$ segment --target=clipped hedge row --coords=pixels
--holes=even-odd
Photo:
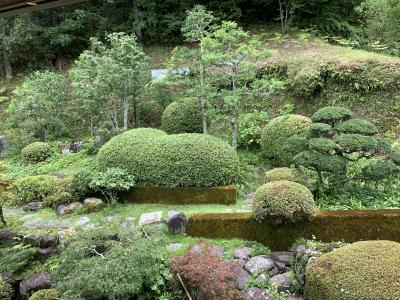
[[[131,130],[113,138],[99,150],[97,161],[100,171],[109,168],[118,168],[126,170],[137,178],[137,183],[141,185],[175,187],[179,186],[194,187],[206,187],[228,185],[237,182],[239,170],[239,158],[235,151],[226,143],[214,137],[197,134],[188,134],[166,135],[163,131],[145,128]]]

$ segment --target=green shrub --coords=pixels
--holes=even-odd
[[[252,148],[259,147],[261,137],[262,133],[262,130],[269,121],[269,115],[265,112],[254,111],[249,113],[242,114],[239,118],[238,129],[238,135],[239,147]]]
[[[309,149],[312,150],[322,153],[326,153],[328,154],[333,152],[336,151],[336,144],[332,139],[326,138],[311,138],[313,139],[309,139],[308,144]]]
[[[28,299],[31,300],[56,300],[60,299],[58,291],[55,289],[44,289],[36,292]]]
[[[399,168],[396,164],[389,160],[378,160],[374,159],[376,160],[372,160],[361,169],[362,175],[364,179],[377,181],[389,178],[389,177],[399,173]]]
[[[344,158],[340,156],[325,154],[320,153],[312,151],[304,151],[294,156],[294,161],[296,165],[299,165],[312,170],[319,171],[327,172],[335,174],[345,174],[348,161]]]
[[[157,128],[159,127],[161,123],[161,119],[163,114],[164,108],[158,103],[155,101],[151,100],[149,101],[142,101],[138,106],[138,114],[137,112],[138,119],[138,123],[139,127],[148,127]]]
[[[95,191],[101,192],[104,196],[107,201],[112,203],[116,201],[119,192],[127,191],[132,188],[135,184],[134,177],[124,170],[116,168],[109,168],[104,172],[100,172],[93,176],[92,180],[88,186]]]
[[[201,109],[196,98],[189,98],[181,101],[173,102],[167,107],[163,113],[161,121],[161,129],[170,134],[187,133],[199,133],[203,132]]]
[[[50,147],[47,143],[41,142],[35,142],[28,145],[21,150],[21,155],[24,160],[29,163],[35,163],[44,161],[52,155],[52,151]]]
[[[189,134],[167,135],[161,131],[153,129],[134,129],[115,137],[100,149],[98,156],[98,166],[101,171],[111,168],[119,168],[127,171],[134,176],[139,184],[154,186],[166,186],[170,187],[183,186],[203,187],[225,185],[234,183],[238,180],[239,164],[239,158],[235,151],[226,143],[214,137],[197,134]]]
[[[265,181],[268,182],[278,181],[282,180],[286,180],[290,181],[297,182],[300,180],[300,174],[298,170],[293,168],[283,167],[279,168],[275,168],[270,170],[266,172],[265,177]]]
[[[72,183],[70,179],[62,179],[54,176],[44,175],[40,175],[36,176],[29,176],[21,178],[15,181],[13,185],[13,189],[16,196],[16,205],[23,205],[32,202],[39,201],[43,201],[45,206],[50,207],[55,207],[59,204],[64,203],[68,203],[72,201]]]
[[[311,118],[314,123],[323,123],[327,124],[334,125],[337,123],[345,121],[351,119],[353,115],[351,111],[348,109],[343,107],[327,106],[316,111]]]
[[[341,134],[337,139],[338,146],[340,147],[342,151],[346,153],[361,152],[374,152],[378,150],[379,150],[379,146],[378,142],[375,138],[358,134]]]
[[[400,164],[400,142],[398,141],[397,141],[393,143],[391,147],[391,156],[392,160],[398,164]]]
[[[400,299],[400,266],[399,262],[400,252],[400,244],[392,241],[364,241],[355,243],[343,247],[324,255],[307,267],[306,275],[305,296],[307,300],[319,300],[323,299],[336,300],[347,300],[374,299],[387,300]]]
[[[12,287],[11,285],[6,283],[2,280],[1,275],[0,278],[0,299],[5,300],[11,300],[13,296],[13,292]]]
[[[290,164],[291,160],[291,156],[287,154],[284,150],[284,146],[287,140],[291,137],[297,135],[302,135],[306,133],[308,128],[311,123],[310,119],[306,117],[298,115],[286,115],[275,118],[264,128],[261,140],[261,144],[263,152],[266,157],[270,159],[274,159],[278,165],[286,165]]]
[[[334,134],[334,132],[332,126],[328,124],[320,123],[314,123],[309,126],[309,132],[308,134],[309,138],[331,138]]]
[[[260,221],[267,221],[273,223],[284,223],[300,221],[305,219],[316,211],[316,207],[314,202],[313,195],[308,188],[298,183],[286,180],[268,182],[257,190],[254,197],[253,208],[256,219]]]
[[[86,169],[84,169],[74,174],[72,180],[72,193],[73,197],[77,200],[81,200],[89,196],[94,192],[92,188],[90,187],[90,183],[91,183],[95,174],[95,173],[90,170]]]
[[[341,133],[354,134],[358,134],[370,136],[378,133],[378,130],[376,126],[372,123],[367,120],[363,119],[351,119],[341,123],[336,126],[336,130]]]
[[[23,272],[28,269],[32,265],[35,260],[37,256],[37,248],[31,247],[33,246],[27,245],[18,244],[14,246],[7,248],[3,250],[0,256],[0,273],[3,273],[13,277],[20,277]]]

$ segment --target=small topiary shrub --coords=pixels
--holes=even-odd
[[[52,155],[52,151],[50,147],[47,143],[41,142],[35,142],[28,145],[21,150],[21,155],[24,160],[25,161],[29,163],[35,163],[44,161]]]
[[[287,223],[305,220],[310,215],[316,212],[316,207],[314,202],[313,195],[308,188],[298,183],[286,180],[281,180],[267,183],[260,187],[256,192],[254,197],[253,208],[256,219],[260,221],[267,221],[273,223]]]
[[[276,164],[284,166],[290,164],[292,157],[284,151],[284,146],[287,140],[291,137],[297,135],[302,135],[306,133],[311,121],[309,118],[299,115],[285,115],[273,119],[264,129],[262,135],[261,142],[261,146],[264,154],[268,159],[273,159]]]
[[[54,176],[44,175],[39,175],[37,176],[29,176],[21,178],[15,181],[12,188],[16,196],[16,205],[23,205],[32,202],[39,201],[43,201],[45,206],[50,207],[55,207],[59,204],[64,203],[68,203],[72,201],[72,181],[69,179],[62,179]]]
[[[0,275],[0,299],[5,300],[11,300],[13,296],[13,292],[12,287],[10,284],[5,283],[1,277]]]
[[[265,177],[265,181],[268,182],[278,181],[282,180],[286,180],[296,182],[299,180],[301,175],[297,169],[285,167],[280,167],[282,168],[275,168],[270,170],[266,172]]]
[[[311,118],[314,123],[323,123],[332,125],[332,126],[340,122],[342,122],[351,119],[353,115],[351,111],[349,109],[342,107],[331,106],[327,106],[316,111],[312,117]]]
[[[231,184],[237,182],[239,170],[239,158],[235,151],[226,143],[214,137],[197,134],[189,134],[167,135],[163,132],[155,129],[133,129],[114,138],[101,148],[98,155],[98,167],[102,172],[110,168],[117,168],[125,170],[136,178],[138,184],[153,186],[160,186],[175,187],[179,186],[196,187],[205,187]]]
[[[59,296],[58,291],[55,289],[44,289],[36,292],[28,299],[31,300],[56,300],[60,299]]]
[[[310,149],[320,153],[326,153],[328,154],[336,151],[336,144],[332,139],[324,138],[313,138],[308,141],[308,146]]]
[[[196,98],[190,98],[180,101],[174,102],[169,105],[165,110],[162,116],[161,123],[161,129],[170,134],[187,133],[199,133],[203,132],[201,109],[198,102]]]
[[[314,123],[309,126],[309,130],[308,134],[310,138],[320,138],[318,137],[331,138],[334,134],[333,128],[331,125],[322,123]]]
[[[367,120],[363,119],[358,119],[354,118],[356,119],[351,119],[338,124],[336,127],[336,130],[341,133],[352,134],[358,134],[370,136],[374,135],[378,133],[378,130],[376,126],[372,123]]]
[[[343,247],[322,256],[314,262],[309,265],[306,272],[305,296],[307,300],[319,300],[323,299],[336,300],[351,300],[370,299],[391,300],[400,299],[400,265],[399,261],[400,255],[400,244],[392,241],[364,241],[355,243]]]

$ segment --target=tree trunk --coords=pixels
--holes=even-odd
[[[139,15],[139,5],[137,0],[133,0],[133,11],[135,23],[138,19]],[[141,41],[143,40],[143,34],[142,29],[138,24],[135,29],[135,33],[137,37],[138,40]]]
[[[289,16],[290,0],[279,0],[279,6],[280,16],[282,31],[283,34],[287,34],[289,29],[289,25],[288,22]]]
[[[128,119],[129,107],[129,103],[127,99],[125,99],[123,105],[123,116],[124,130],[127,130],[128,128]]]
[[[3,208],[1,204],[0,206],[0,219],[1,223],[5,226],[7,226],[7,223],[4,217],[3,210]]]
[[[205,75],[205,70],[204,65],[202,60],[203,58],[203,54],[204,50],[202,45],[200,45],[200,51],[201,55],[200,62],[200,84],[201,90],[200,101],[202,117],[203,131],[204,135],[208,135],[208,119],[206,113],[206,102],[204,93]]]
[[[13,72],[12,65],[8,57],[7,50],[4,50],[3,55],[3,59],[6,77],[7,80],[12,80],[13,78]]]
[[[240,100],[236,100],[232,113],[231,121],[232,139],[232,147],[237,150],[238,144],[238,122],[239,108],[238,101]],[[232,71],[232,91],[235,92],[236,88],[236,78],[237,68],[233,66]]]
[[[56,66],[58,71],[61,72],[62,72],[64,63],[64,58],[62,54],[60,52],[58,55],[57,53],[56,62]]]

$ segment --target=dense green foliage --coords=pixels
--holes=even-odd
[[[142,128],[128,131],[111,139],[107,144],[100,149],[98,156],[98,165],[101,170],[109,168],[119,168],[127,171],[134,176],[139,184],[162,186],[195,186],[200,187],[224,185],[236,182],[238,178],[239,164],[238,156],[228,144],[214,137],[197,134],[190,134],[168,135],[159,130]]]
[[[299,182],[301,180],[300,175],[300,174],[296,169],[292,168],[284,167],[280,167],[282,168],[275,168],[270,170],[266,172],[265,177],[266,182],[270,182],[282,180],[286,180],[295,182]]]
[[[298,115],[283,115],[285,116],[280,116],[274,119],[264,128],[261,140],[261,144],[264,155],[268,158],[273,160],[278,165],[289,165],[292,159],[292,157],[286,154],[283,148],[287,139],[295,135],[301,135],[306,133],[308,127],[311,123],[310,119],[306,117]]]
[[[187,133],[199,133],[203,132],[201,112],[199,104],[196,98],[190,98],[184,100],[171,103],[165,110],[162,115],[161,124],[161,129],[170,134]]]
[[[283,223],[300,221],[305,219],[316,211],[313,195],[306,187],[298,183],[286,180],[268,182],[260,187],[256,192],[254,197],[253,208],[256,219],[260,221],[265,221],[273,223]]]
[[[11,300],[13,295],[13,291],[11,285],[4,282],[3,279],[0,278],[0,299],[7,300]]]
[[[13,204],[20,205],[26,204],[30,202],[43,201],[45,206],[50,207],[56,207],[58,204],[71,202],[72,198],[71,191],[72,191],[71,182],[69,179],[62,179],[55,176],[41,175],[36,176],[29,176],[21,178],[15,181],[13,187],[16,196],[15,201]]]
[[[28,145],[21,150],[21,155],[24,160],[29,163],[35,163],[44,161],[52,155],[52,151],[50,146],[46,143],[42,142],[35,142]]]
[[[306,276],[305,297],[310,300],[318,300],[322,299],[339,300],[346,299],[350,300],[367,299],[380,299],[385,300],[396,299],[400,297],[399,278],[400,267],[398,260],[400,253],[400,244],[392,241],[365,241],[351,244],[324,255],[311,264],[307,269]]]
[[[59,298],[59,294],[57,290],[53,289],[44,289],[36,292],[28,299],[31,300],[58,300]]]

